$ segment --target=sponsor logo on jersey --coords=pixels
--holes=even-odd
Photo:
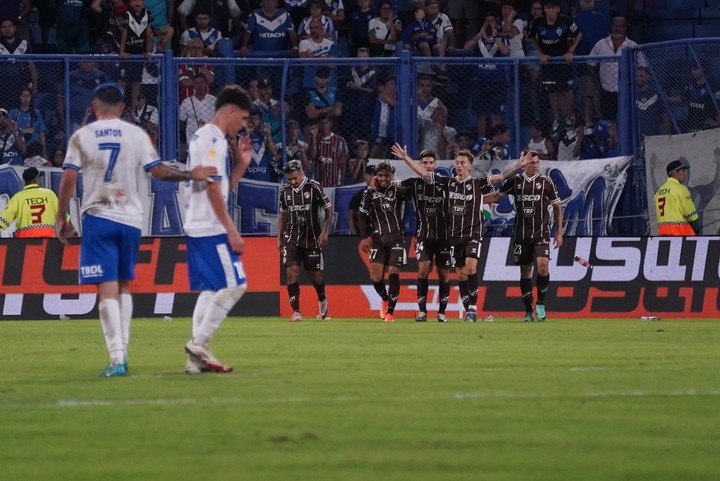
[[[541,195],[533,194],[523,194],[517,196],[517,200],[520,201],[526,201],[530,202],[539,201],[541,200]]]

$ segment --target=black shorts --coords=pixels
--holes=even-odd
[[[415,245],[417,262],[431,262],[434,258],[436,267],[446,269],[451,267],[452,264],[450,256],[450,246],[448,240],[428,239],[424,239],[416,238]]]
[[[324,268],[324,262],[321,249],[317,248],[306,248],[300,247],[290,244],[284,244],[281,248],[282,261],[285,268],[289,267],[302,265],[305,271],[322,271]]]
[[[549,238],[539,238],[537,239],[521,240],[515,239],[513,246],[513,255],[515,264],[520,266],[532,264],[535,259],[539,257],[550,259],[550,245]]]
[[[478,239],[452,239],[450,242],[450,254],[452,267],[461,267],[465,266],[465,260],[468,258],[478,259],[480,255],[480,245],[481,241]]]
[[[407,255],[404,244],[402,233],[397,233],[387,236],[373,236],[372,241],[372,246],[369,259],[371,263],[382,264],[386,266],[404,267],[407,263]]]
[[[569,91],[573,88],[573,74],[572,65],[566,63],[556,64],[549,64],[542,64],[541,69],[542,85],[548,93]]]

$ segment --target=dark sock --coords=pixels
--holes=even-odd
[[[465,310],[467,311],[469,306],[469,302],[468,281],[466,280],[459,280],[459,288],[461,299],[463,305]]]
[[[477,306],[478,288],[478,284],[477,273],[468,275],[469,304],[471,306]]]
[[[378,294],[381,298],[384,301],[388,301],[388,296],[386,288],[384,282],[382,281],[374,282],[373,280],[373,286]]]
[[[315,289],[317,293],[318,299],[319,301],[323,301],[326,299],[325,288],[325,284],[324,280],[317,284],[312,284]]]
[[[295,282],[287,285],[287,289],[290,303],[292,308],[296,312],[300,310],[300,290],[299,283]]]
[[[388,314],[393,314],[395,306],[397,302],[399,295],[400,286],[399,279],[399,274],[389,274],[388,278],[389,280],[389,295]]]
[[[537,278],[538,304],[544,304],[545,297],[549,288],[549,284],[550,278],[549,274],[545,276],[538,275]]]
[[[420,312],[427,312],[427,304],[428,282],[428,278],[418,278],[417,283],[417,288],[418,306]]]
[[[532,278],[520,278],[520,284],[521,292],[526,312],[533,312],[532,303]]]
[[[444,314],[448,303],[450,291],[450,282],[441,282],[439,286],[439,307],[438,314]]]

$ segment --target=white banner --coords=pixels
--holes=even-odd
[[[649,219],[652,235],[658,234],[654,197],[655,192],[667,180],[666,167],[668,163],[681,157],[686,158],[691,167],[687,183],[695,206],[700,215],[700,223],[703,235],[718,235],[720,231],[720,198],[717,194],[720,183],[720,128],[687,134],[654,136],[645,136],[645,157]]]

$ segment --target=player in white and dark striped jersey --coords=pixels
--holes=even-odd
[[[514,262],[521,267],[521,291],[526,312],[524,322],[533,322],[532,291],[533,259],[538,269],[537,281],[538,299],[535,308],[538,321],[546,321],[546,312],[544,303],[549,284],[550,234],[551,219],[549,209],[553,208],[556,231],[554,235],[555,248],[560,247],[563,241],[562,213],[561,202],[553,181],[547,176],[539,174],[540,159],[537,152],[529,151],[523,156],[529,156],[531,160],[525,167],[525,172],[508,179],[498,192],[486,198],[486,202],[494,202],[503,196],[513,195],[516,213],[514,241]]]
[[[71,137],[63,165],[64,171],[60,185],[56,227],[59,240],[67,245],[67,236],[72,227],[66,220],[68,204],[74,194],[79,172],[83,173],[83,195],[81,208],[82,232],[79,265],[79,284],[97,284],[99,298],[98,309],[110,361],[102,374],[106,377],[124,376],[127,372],[127,354],[133,305],[129,282],[134,278],[135,262],[140,242],[143,210],[138,191],[141,167],[156,179],[174,181],[204,180],[217,171],[213,168],[201,167],[188,171],[181,171],[162,164],[147,133],[139,127],[119,119],[123,109],[124,91],[115,84],[105,83],[96,87],[91,106],[97,120],[75,132]]]
[[[407,264],[407,256],[404,244],[402,208],[407,196],[407,189],[393,183],[395,167],[387,162],[382,162],[376,166],[376,175],[369,188],[364,191],[359,210],[359,230],[362,238],[360,245],[363,252],[370,254],[369,258],[371,263],[370,272],[374,288],[382,300],[380,312],[380,316],[386,322],[394,322],[394,310],[400,291],[399,274],[400,268]],[[384,285],[384,273],[387,268],[389,289]]]
[[[215,114],[211,121],[198,129],[189,141],[187,167],[202,165],[215,167],[218,174],[207,182],[193,182],[184,221],[184,228],[187,235],[187,252],[190,287],[193,291],[200,291],[193,314],[192,337],[185,345],[185,350],[190,356],[186,365],[186,373],[193,374],[209,371],[224,373],[231,372],[232,368],[219,362],[210,351],[209,343],[225,318],[246,291],[247,282],[241,258],[244,251],[244,242],[228,212],[227,204],[230,190],[234,189],[250,163],[253,149],[250,141],[246,136],[237,139],[237,161],[233,167],[227,138],[235,139],[239,130],[246,127],[252,104],[249,95],[237,85],[228,85],[218,94],[215,103]]]
[[[465,321],[474,323],[477,319],[477,302],[478,288],[477,269],[483,225],[483,197],[492,191],[491,185],[498,183],[514,173],[528,161],[530,157],[524,157],[521,162],[501,174],[495,174],[487,178],[478,178],[470,176],[473,158],[471,151],[462,150],[456,155],[455,162],[456,176],[451,178],[429,172],[415,162],[399,144],[395,144],[392,149],[392,153],[406,162],[416,173],[429,182],[438,184],[445,193],[447,200],[446,220],[450,245],[450,255],[452,264],[458,275],[459,287],[462,301],[466,311]]]
[[[451,263],[446,221],[446,194],[444,188],[438,183],[430,183],[421,178],[410,178],[402,181],[401,185],[407,189],[407,194],[412,201],[415,209],[417,228],[415,242],[418,267],[417,292],[419,313],[416,317],[416,322],[423,322],[427,320],[427,306],[428,278],[432,268],[432,262],[434,258],[438,274],[439,282],[439,299],[438,322],[446,322],[445,310],[448,302],[450,289],[449,270]],[[420,153],[420,164],[429,172],[434,172],[436,165],[436,154],[432,151],[425,150]]]
[[[328,315],[328,304],[325,292],[325,284],[321,273],[324,265],[321,248],[328,243],[333,216],[331,203],[318,182],[307,178],[302,169],[302,161],[294,160],[287,163],[283,168],[287,184],[283,185],[280,191],[280,215],[278,243],[282,257],[283,264],[286,269],[287,287],[290,303],[294,312],[289,322],[298,322],[302,320],[300,309],[300,289],[298,281],[301,263],[318,295],[319,319],[326,319]],[[324,210],[324,220],[321,224],[319,212]]]

